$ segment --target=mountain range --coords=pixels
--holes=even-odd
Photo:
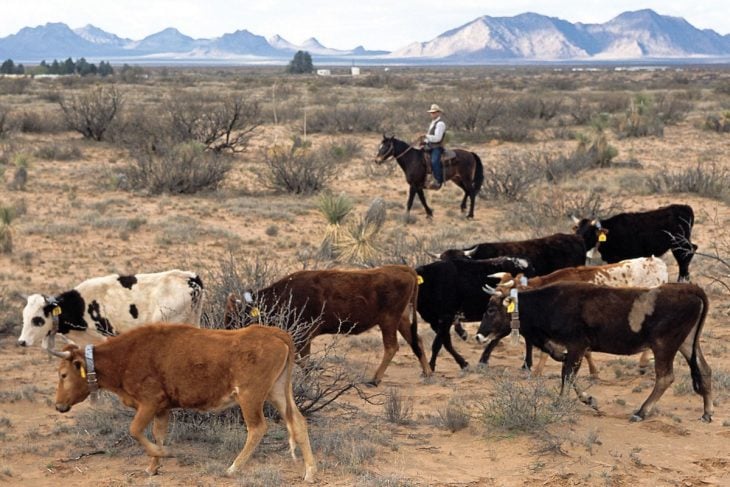
[[[316,38],[309,38],[301,44],[293,44],[277,34],[269,39],[243,29],[211,39],[194,39],[173,28],[168,28],[139,40],[123,38],[90,25],[73,30],[64,23],[50,23],[40,26],[23,28],[17,33],[0,39],[0,58],[29,63],[66,57],[132,62],[285,63],[299,50],[308,51],[317,63],[359,62],[419,64],[423,63],[468,64],[511,62],[555,62],[665,59],[670,60],[711,61],[730,60],[730,35],[721,35],[710,29],[698,29],[682,18],[662,15],[647,9],[623,13],[603,24],[575,23],[534,13],[526,13],[510,17],[483,16],[463,25],[447,31],[426,42],[415,42],[392,52],[368,50],[361,46],[343,50],[323,46]]]

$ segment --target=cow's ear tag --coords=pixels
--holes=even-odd
[[[61,306],[55,306],[52,310],[51,312],[52,316],[56,317],[60,315],[62,311],[60,307]]]
[[[260,316],[260,312],[259,308],[255,307],[253,308],[252,308],[250,312],[250,316],[255,318]]]
[[[422,276],[420,275],[418,275],[417,280],[418,285],[423,284],[424,280]]]
[[[600,242],[604,242],[607,241],[607,238],[605,233],[604,232],[600,232],[598,237],[598,241]]]
[[[86,372],[85,367],[82,366],[80,369],[80,374],[83,379],[86,379],[87,375]]]
[[[514,301],[510,299],[507,305],[507,312],[509,313],[513,313],[515,310],[515,303]]]

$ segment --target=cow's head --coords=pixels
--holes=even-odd
[[[388,137],[384,132],[383,134],[383,138],[380,145],[379,145],[375,160],[376,163],[381,164],[391,157],[395,156],[395,136]]]
[[[56,410],[62,413],[69,411],[72,406],[83,401],[89,396],[90,392],[86,377],[85,359],[82,350],[75,345],[66,345],[62,352],[55,351],[51,352],[62,359],[58,369],[59,380],[56,393],[55,406]]]
[[[471,259],[476,251],[478,246],[471,247],[473,248],[463,250],[461,249],[450,249],[443,252],[438,256],[441,260],[447,261],[459,259]]]
[[[575,233],[583,238],[585,244],[586,250],[592,250],[598,243],[606,240],[609,231],[601,226],[600,220],[584,218],[580,220],[573,216],[572,218],[575,225],[574,228]]]
[[[243,295],[243,299],[239,298],[235,293],[230,293],[227,297],[223,321],[225,329],[235,329],[243,327],[249,324],[259,322],[260,318],[260,312],[259,308],[255,306],[251,292],[247,291]]]
[[[43,348],[49,349],[49,340],[51,340],[54,332],[54,317],[58,318],[61,312],[61,308],[54,298],[45,296],[38,294],[28,296],[26,305],[23,310],[23,325],[20,336],[17,343],[21,346],[33,346],[42,342]]]
[[[510,290],[514,285],[514,280],[498,285],[498,286],[490,292],[491,296],[481,322],[476,338],[481,343],[489,345],[492,342],[500,340],[511,332],[510,320],[510,304],[515,304],[512,297],[510,297]]]

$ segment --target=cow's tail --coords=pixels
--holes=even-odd
[[[417,311],[418,295],[420,275],[414,283],[413,291],[411,295],[411,328],[411,347],[415,355],[420,359],[423,353],[424,353],[419,344]]]
[[[695,330],[695,335],[693,341],[691,358],[689,362],[693,388],[696,393],[701,394],[703,393],[701,385],[703,381],[700,369],[697,362],[697,352],[699,349],[699,340],[709,308],[707,296],[701,288],[697,288],[695,295],[701,299],[703,306],[699,320]]]
[[[480,158],[476,153],[472,152],[476,162],[475,173],[473,185],[475,193],[476,194],[479,192],[484,181],[484,171],[483,164]]]

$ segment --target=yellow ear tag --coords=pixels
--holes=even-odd
[[[601,232],[600,234],[599,232],[598,240],[599,242],[603,242],[607,241],[607,238],[605,233]]]
[[[513,313],[515,310],[515,302],[510,300],[507,306],[507,312],[509,313]]]
[[[254,307],[250,312],[250,316],[253,317],[258,317],[260,314],[260,310],[256,307]]]
[[[423,284],[424,280],[422,276],[418,275],[417,280],[418,285],[419,285]]]
[[[60,307],[61,306],[57,306],[53,308],[51,313],[52,315],[52,316],[56,317],[60,315],[62,311]]]
[[[83,379],[87,379],[86,378],[87,375],[84,367],[81,367],[80,370],[80,374]]]

